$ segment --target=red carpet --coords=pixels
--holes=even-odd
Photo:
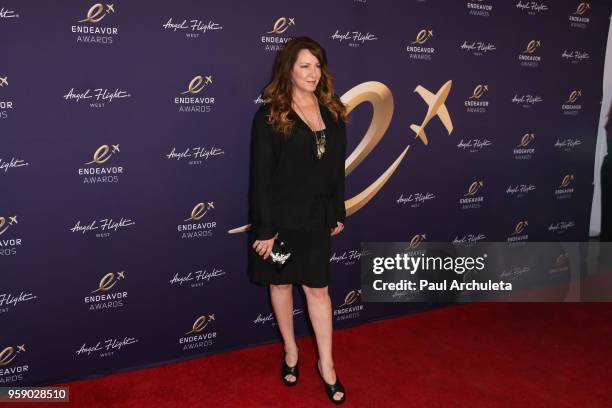
[[[336,369],[347,389],[347,407],[612,407],[610,391],[612,371],[612,303],[472,303],[336,331],[334,339]],[[279,344],[267,345],[198,359],[187,362],[69,383],[72,403],[59,406],[98,407],[313,407],[330,406],[314,367],[316,360],[312,338],[299,339],[301,373],[298,385],[292,388],[283,386],[279,374],[282,352]],[[23,406],[58,406],[54,404],[19,404]]]

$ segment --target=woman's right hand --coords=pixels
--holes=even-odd
[[[274,241],[278,236],[278,232],[273,238],[266,240],[255,240],[252,246],[255,251],[266,260],[268,256],[270,256],[273,247]]]

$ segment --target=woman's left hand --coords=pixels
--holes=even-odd
[[[331,229],[331,236],[338,235],[344,228],[344,224],[338,221],[337,220],[337,225],[336,227]]]

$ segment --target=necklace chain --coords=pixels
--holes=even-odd
[[[321,134],[321,137],[316,133],[319,131],[315,131],[309,122],[306,116],[300,107],[296,102],[292,102],[296,107],[303,117],[306,124],[313,133],[315,137],[316,143],[316,156],[320,160],[325,152],[326,136],[323,127],[323,122],[320,111],[321,110],[317,109],[319,126]],[[317,99],[315,104],[317,108],[319,108]]]

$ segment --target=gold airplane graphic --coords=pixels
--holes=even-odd
[[[420,85],[415,88],[415,90],[423,99],[429,107],[425,118],[420,126],[413,124],[410,127],[416,134],[415,138],[419,137],[424,144],[428,146],[428,140],[424,129],[429,122],[433,117],[438,116],[450,135],[453,130],[453,125],[448,111],[445,105],[446,99],[450,91],[452,84],[452,80],[449,80],[434,94]]]

